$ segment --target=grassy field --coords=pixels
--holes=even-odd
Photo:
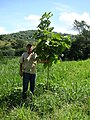
[[[29,96],[31,95],[28,89],[27,95],[28,93],[28,97],[26,101],[23,101],[21,96],[22,92],[22,79],[19,75],[19,58],[5,58],[0,60],[0,120],[90,120],[90,59],[83,61],[68,61],[55,64],[50,68],[50,73],[48,83],[48,90],[47,87],[47,71],[43,69],[42,65],[40,64],[37,65],[37,77],[36,82],[35,95],[30,100]]]

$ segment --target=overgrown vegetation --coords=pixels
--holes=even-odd
[[[28,96],[27,100],[23,101],[21,96],[22,94],[22,80],[19,75],[19,58],[3,58],[0,62],[0,120],[42,120],[70,120],[89,120],[90,118],[90,81],[89,83],[90,77],[90,67],[88,67],[90,64],[90,59],[88,59],[84,61],[77,61],[79,62],[74,61],[60,62],[62,63],[53,64],[52,67],[50,74],[49,81],[49,86],[47,91],[46,87],[46,70],[44,69],[43,68],[42,64],[38,64],[37,69],[37,78],[36,82],[35,95],[30,98],[31,94],[30,95],[29,91],[27,92]]]

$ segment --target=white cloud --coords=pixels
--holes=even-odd
[[[78,32],[71,29],[66,28],[68,27],[65,27],[61,26],[63,27],[59,26],[54,26],[54,31],[58,32],[59,34],[59,32],[63,33],[74,34],[78,34]]]
[[[34,29],[36,29],[36,28],[38,25],[40,21],[38,20],[40,20],[40,16],[32,14],[26,17],[23,18],[28,21],[30,26]]]
[[[75,11],[72,7],[65,4],[54,2],[55,12],[58,12],[59,14],[59,18],[58,16],[59,21],[58,24],[55,24],[54,27],[57,32],[67,33],[76,34],[79,32],[73,30],[73,24],[75,19],[79,21],[80,21],[84,20],[89,26],[90,24],[90,13],[86,12],[84,12],[81,14],[80,14],[76,12],[72,12]]]
[[[21,23],[17,25],[15,32],[21,31],[30,30],[36,29],[37,25],[38,27],[40,17],[37,15],[33,15],[33,14],[26,17],[23,18],[26,20],[22,25]]]
[[[0,26],[0,34],[5,34],[9,33],[6,29],[5,27]]]
[[[65,24],[69,23],[67,24],[73,24],[73,23],[75,19],[79,21],[85,20],[84,21],[88,24],[90,24],[90,17],[89,13],[85,12],[83,14],[79,14],[74,12],[70,12],[70,13],[65,12],[63,13],[59,16],[59,20],[65,23]]]
[[[79,21],[80,21],[84,20],[89,26],[90,24],[90,14],[86,12],[85,12],[81,14],[80,14],[73,12],[68,12],[70,13],[66,12],[62,12],[59,17],[59,22],[60,24],[59,25],[55,25],[55,27],[54,27],[57,32],[68,33],[73,34],[77,34],[78,32],[73,30],[73,24],[75,20],[75,19]]]

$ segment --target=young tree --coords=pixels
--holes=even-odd
[[[35,33],[33,37],[34,37],[34,39],[38,40],[38,42],[34,50],[35,53],[36,51],[38,58],[37,56],[37,60],[41,61],[45,61],[43,63],[45,68],[47,68],[48,72],[47,71],[48,75],[47,73],[48,77],[46,78],[49,78],[49,69],[52,65],[52,64],[57,62],[58,58],[62,53],[65,49],[70,47],[70,37],[68,36],[64,36],[60,35],[60,33],[53,32],[54,27],[50,27],[51,22],[50,19],[50,17],[53,15],[50,11],[49,13],[45,12],[42,16],[40,20],[40,23],[37,28],[39,29],[35,32]]]

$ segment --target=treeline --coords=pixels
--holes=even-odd
[[[83,21],[79,22],[80,21],[75,20],[74,25],[74,29],[77,30],[78,30],[79,34],[77,35],[70,35],[71,39],[71,47],[68,51],[67,49],[63,52],[64,56],[63,57],[59,56],[63,59],[61,60],[83,60],[89,58],[90,58],[90,26],[88,25]],[[38,42],[32,38],[33,35],[36,30],[29,30],[27,31],[21,31],[17,33],[10,34],[4,35],[0,35],[0,56],[19,56],[25,51],[26,47],[27,44],[30,43],[34,44],[34,45]],[[64,36],[69,34],[61,34],[64,35]]]

